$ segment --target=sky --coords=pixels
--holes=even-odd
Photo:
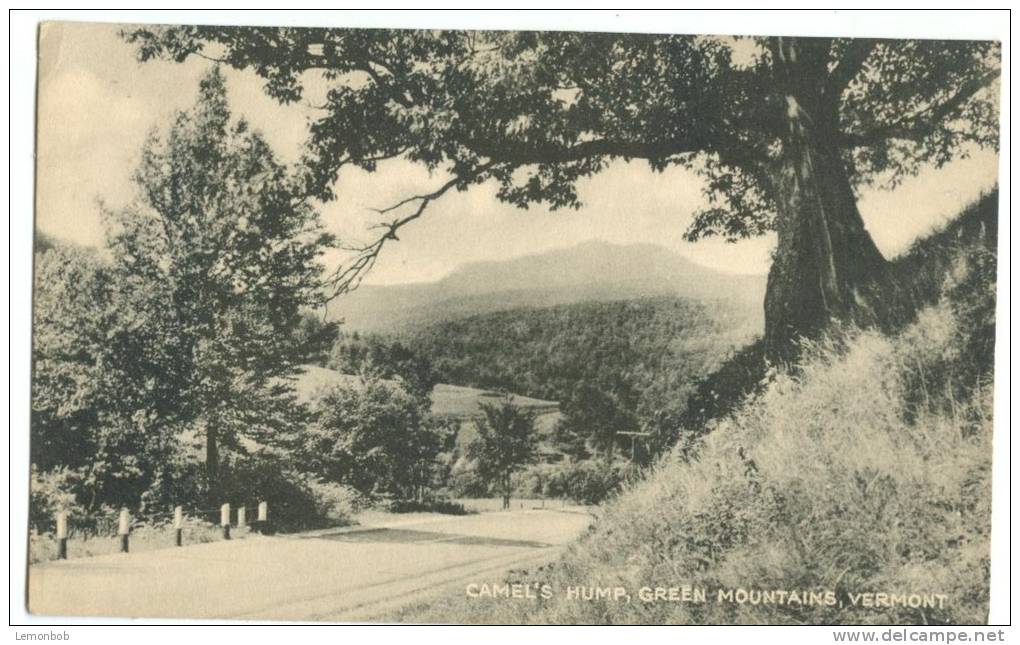
[[[193,103],[200,79],[211,63],[193,57],[183,64],[161,62],[137,63],[132,47],[117,36],[120,26],[79,23],[49,23],[41,30],[38,100],[36,227],[44,233],[79,244],[102,245],[100,201],[115,209],[128,203],[134,194],[130,178],[147,132],[167,125],[174,114]],[[388,243],[365,284],[390,284],[437,280],[464,263],[516,257],[597,240],[620,244],[651,243],[667,247],[703,265],[734,273],[764,273],[775,238],[768,236],[732,244],[717,239],[688,243],[681,238],[695,212],[705,205],[700,178],[680,167],[654,174],[644,162],[617,161],[599,175],[579,182],[582,209],[553,211],[537,205],[525,210],[497,202],[492,182],[447,195],[431,205],[423,217],[401,229],[399,242]],[[895,255],[995,184],[999,164],[994,153],[982,151],[937,170],[929,168],[892,191],[863,192],[858,205],[868,229],[885,255]],[[409,162],[398,160],[381,163],[376,173],[344,168],[338,179],[338,199],[322,206],[320,214],[327,229],[350,241],[371,239],[368,227],[377,217],[372,209],[388,206],[409,195],[434,190],[444,180]],[[283,107],[263,94],[261,81],[252,73],[226,70],[229,101],[235,116],[243,116],[264,134],[282,160],[294,162],[300,153],[309,120],[315,118],[316,86],[301,103]],[[343,260],[337,251],[324,258],[330,266]]]

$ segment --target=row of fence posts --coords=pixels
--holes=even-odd
[[[66,511],[58,511],[56,515],[56,537],[58,544],[58,559],[67,559],[68,523],[68,515]],[[120,542],[120,551],[125,553],[129,552],[129,542],[131,518],[129,510],[123,507],[120,512],[118,520],[118,535]],[[184,514],[182,506],[175,506],[173,520],[173,527],[175,531],[175,546],[179,547],[183,546],[183,534]],[[220,523],[222,530],[223,538],[227,540],[231,539],[231,507],[227,502],[220,507]],[[252,527],[255,532],[264,532],[267,526],[268,518],[268,502],[259,502],[256,522]],[[237,529],[244,529],[247,525],[246,506],[238,506],[237,511]]]

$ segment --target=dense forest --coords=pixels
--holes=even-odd
[[[523,308],[453,320],[402,333],[404,341],[430,357],[442,381],[487,388],[503,388],[531,396],[556,400],[568,397],[579,381],[592,382],[632,402],[656,380],[685,381],[718,358],[719,346],[733,340],[735,334],[747,330],[746,320],[739,320],[743,313],[721,304],[710,306],[681,298],[661,297],[617,302],[590,302],[546,308]]]
[[[588,302],[541,308],[519,308],[464,317],[385,335],[346,334],[339,339],[330,359],[331,368],[357,374],[362,363],[392,364],[395,369],[383,371],[385,376],[406,372],[412,381],[427,371],[431,381],[505,391],[560,402],[565,417],[559,428],[568,452],[587,457],[583,444],[610,452],[620,441],[617,431],[645,431],[653,434],[642,446],[643,453],[657,452],[674,440],[679,418],[697,384],[760,331],[756,312],[743,306],[662,296],[609,302]]]

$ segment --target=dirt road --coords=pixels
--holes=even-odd
[[[29,570],[29,611],[45,615],[311,621],[366,621],[406,605],[443,594],[463,594],[467,583],[497,583],[509,569],[538,565],[555,557],[563,545],[578,536],[588,525],[591,517],[578,508],[485,513],[460,517],[438,516],[401,522],[398,516],[375,525],[288,536],[258,537],[133,554],[119,554],[34,565]]]

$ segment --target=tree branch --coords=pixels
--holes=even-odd
[[[564,147],[539,143],[521,144],[511,141],[494,142],[474,141],[466,141],[465,145],[477,154],[505,163],[517,166],[537,164],[563,163],[601,156],[613,156],[631,159],[660,159],[676,155],[696,152],[713,149],[720,142],[710,141],[707,137],[702,140],[693,139],[683,142],[670,140],[662,141],[629,141],[606,139],[591,140]]]
[[[843,91],[853,80],[863,67],[865,62],[877,45],[876,41],[868,39],[853,39],[840,60],[829,74],[824,93],[829,100],[838,101]]]
[[[844,139],[847,144],[856,147],[862,147],[872,145],[884,139],[895,138],[917,141],[934,131],[936,124],[949,116],[980,90],[986,87],[999,77],[999,70],[991,70],[966,82],[949,98],[942,103],[928,106],[921,110],[890,123],[864,133],[853,133],[844,135]]]
[[[496,162],[489,162],[479,166],[467,175],[454,177],[432,192],[408,197],[390,206],[374,210],[381,214],[389,213],[411,203],[418,202],[417,206],[410,214],[373,227],[385,231],[368,245],[348,249],[359,254],[352,262],[340,266],[326,282],[332,291],[327,301],[355,290],[361,283],[364,277],[373,267],[385,243],[390,240],[399,241],[396,233],[402,226],[421,217],[430,203],[438,199],[451,189],[469,184],[477,179],[494,166]]]

